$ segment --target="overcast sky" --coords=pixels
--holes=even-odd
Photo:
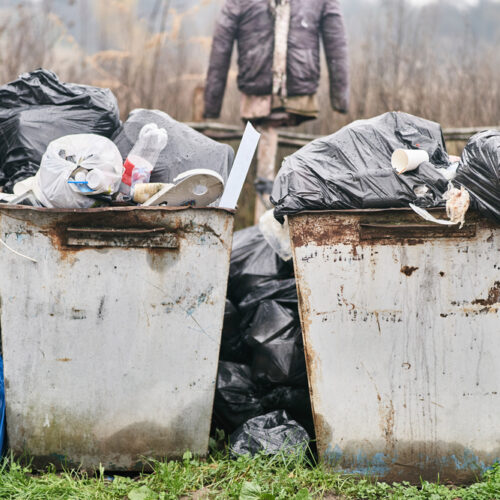
[[[479,0],[454,0],[455,5],[456,4],[460,4],[465,5],[477,4]],[[435,2],[437,0],[409,0],[413,3],[418,5],[422,5]],[[493,0],[491,1],[499,3],[500,1],[500,0]]]

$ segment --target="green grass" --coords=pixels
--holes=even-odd
[[[53,469],[35,475],[30,467],[25,467],[10,459],[5,459],[0,468],[0,499],[127,499],[134,500],[175,499],[184,497],[253,500],[273,500],[282,499],[303,500],[315,498],[382,499],[430,499],[492,500],[500,498],[500,464],[495,466],[477,483],[467,487],[454,487],[424,482],[417,487],[406,484],[387,484],[344,476],[329,472],[324,466],[311,464],[305,457],[278,455],[274,457],[258,456],[252,458],[244,456],[232,461],[225,453],[216,453],[205,461],[197,460],[187,452],[182,462],[152,462],[153,472],[133,478],[118,476],[110,478],[101,470],[93,478],[83,473],[72,472],[56,473]]]

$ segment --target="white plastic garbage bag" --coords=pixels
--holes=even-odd
[[[37,197],[44,206],[51,208],[89,208],[94,205],[96,200],[79,192],[78,187],[73,184],[68,184],[71,175],[78,166],[88,170],[100,170],[106,173],[106,178],[111,179],[110,186],[112,193],[118,192],[123,172],[123,164],[121,155],[114,143],[105,137],[92,134],[76,134],[62,137],[50,143],[42,159],[40,167],[35,179],[35,192]]]

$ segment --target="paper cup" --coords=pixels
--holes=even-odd
[[[429,161],[429,156],[427,152],[423,150],[408,150],[398,149],[393,152],[392,158],[392,167],[396,170],[398,174],[414,170],[421,164]]]

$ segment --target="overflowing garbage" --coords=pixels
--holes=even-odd
[[[234,155],[231,147],[213,141],[160,111],[139,109],[132,112],[124,124],[120,124],[117,100],[110,90],[60,82],[56,75],[44,69],[22,75],[19,79],[0,88],[0,129],[4,139],[0,148],[0,202],[55,208],[87,208],[118,205],[169,206],[209,206],[221,198],[230,173]]]
[[[0,146],[0,184],[5,192],[12,193],[16,182],[35,175],[39,168],[41,160],[51,142],[65,136],[72,134],[95,134],[109,138],[115,133],[120,124],[117,100],[110,90],[81,85],[62,83],[55,74],[46,70],[41,69],[22,75],[16,80],[0,87],[0,132],[2,139]]]
[[[138,141],[141,131],[147,125],[154,124],[157,128],[166,132],[168,139],[166,145],[160,152],[150,179],[152,183],[173,183],[178,176],[190,170],[199,169],[210,170],[217,173],[226,184],[234,158],[234,151],[230,146],[219,143],[199,133],[190,127],[173,119],[166,113],[156,110],[137,109],[132,111],[127,119],[115,134],[113,139],[125,161]]]
[[[313,436],[314,429],[310,404],[303,343],[298,310],[298,302],[292,261],[281,258],[269,243],[258,225],[235,233],[231,260],[229,281],[214,409],[214,424],[229,433],[232,449],[236,453],[265,451],[286,446],[287,441],[295,442],[285,428],[297,436],[297,442],[310,441],[304,436]],[[279,241],[283,239],[279,233],[273,239]]]
[[[443,204],[443,194],[447,191],[448,180],[439,172],[439,168],[446,169],[450,164],[441,129],[439,124],[403,113],[392,112],[367,120],[356,121],[330,136],[315,140],[284,160],[273,187],[272,201],[276,207],[275,214],[281,216],[305,210],[383,208],[406,207],[411,203],[426,207],[435,207]],[[421,149],[427,153],[429,161],[420,164],[418,169],[399,174],[391,165],[394,152],[399,149]]]
[[[473,206],[486,216],[500,223],[500,131],[494,130],[488,130],[473,136],[464,149],[454,182],[458,187],[462,187],[470,193],[473,201]]]
[[[214,409],[214,425],[228,434],[233,455],[249,453],[303,452],[315,437],[291,251],[286,216],[305,210],[321,210],[412,207],[424,219],[441,224],[463,226],[469,206],[500,222],[500,131],[485,131],[471,138],[458,162],[448,156],[440,124],[396,111],[369,120],[356,121],[331,136],[318,139],[286,158],[274,184],[271,199],[276,209],[265,214],[258,225],[234,233]],[[0,88],[0,130],[3,138],[0,148],[0,202],[54,208],[85,209],[100,206],[215,206],[218,199],[224,208],[235,208],[259,138],[250,125],[236,158],[231,148],[207,138],[161,111],[137,109],[121,125],[116,99],[109,89],[62,83],[51,71],[36,70]],[[0,446],[4,435],[3,380],[0,380]],[[449,220],[437,219],[424,209],[437,207],[446,208]]]
[[[42,159],[40,167],[34,179],[34,193],[44,207],[57,208],[88,208],[96,204],[96,196],[104,195],[109,197],[119,189],[123,170],[121,155],[113,142],[104,137],[93,134],[77,134],[62,137],[50,143]]]
[[[418,213],[430,220],[436,221],[423,208],[447,207],[448,213],[453,215],[452,224],[464,224],[464,214],[469,207],[467,196],[460,188],[465,188],[470,196],[472,205],[490,217],[500,218],[499,157],[500,132],[488,131],[474,136],[467,145],[459,163],[450,158],[447,152],[440,124],[400,112],[390,112],[368,120],[356,121],[327,137],[315,140],[284,160],[273,187],[271,200],[275,206],[275,215],[280,219],[285,215],[307,210],[323,210],[416,207]],[[461,194],[449,191],[454,187],[458,188]]]

